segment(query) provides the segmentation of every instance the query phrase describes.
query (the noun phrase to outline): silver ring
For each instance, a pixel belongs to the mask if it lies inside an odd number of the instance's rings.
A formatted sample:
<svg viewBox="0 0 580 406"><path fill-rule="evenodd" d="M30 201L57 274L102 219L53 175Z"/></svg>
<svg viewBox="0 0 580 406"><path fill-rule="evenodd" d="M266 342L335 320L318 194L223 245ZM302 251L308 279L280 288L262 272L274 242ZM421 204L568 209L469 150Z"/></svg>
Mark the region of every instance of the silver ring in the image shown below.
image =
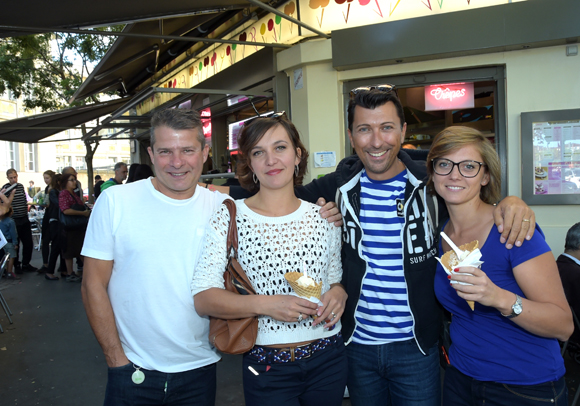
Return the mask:
<svg viewBox="0 0 580 406"><path fill-rule="evenodd" d="M297 317L298 322L301 322L303 320L303 316L302 313L299 313L298 319Z"/></svg>
<svg viewBox="0 0 580 406"><path fill-rule="evenodd" d="M335 313L332 311L331 310L332 318L333 319L337 317Z"/></svg>
<svg viewBox="0 0 580 406"><path fill-rule="evenodd" d="M528 219L523 219L522 222L530 222L530 220Z"/></svg>

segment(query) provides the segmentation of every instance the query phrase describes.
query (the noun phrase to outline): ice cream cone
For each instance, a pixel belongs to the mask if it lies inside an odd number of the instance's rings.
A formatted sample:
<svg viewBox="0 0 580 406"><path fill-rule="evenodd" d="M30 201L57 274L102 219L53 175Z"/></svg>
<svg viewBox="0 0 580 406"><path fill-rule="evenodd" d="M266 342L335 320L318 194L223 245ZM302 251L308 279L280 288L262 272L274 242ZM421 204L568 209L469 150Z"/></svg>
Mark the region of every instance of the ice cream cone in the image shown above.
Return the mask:
<svg viewBox="0 0 580 406"><path fill-rule="evenodd" d="M298 279L304 275L300 272L289 272L285 274L285 278L293 289L299 296L307 298L314 297L320 300L322 287L322 282L318 283L315 282L315 285L306 287L299 285L297 282Z"/></svg>
<svg viewBox="0 0 580 406"><path fill-rule="evenodd" d="M456 254L453 250L449 250L443 255L441 259L442 264L451 272L460 263L463 258L458 258ZM463 251L467 252L467 254L473 251L478 248L478 239L460 246L459 249ZM474 301L467 300L467 303L473 312L474 309Z"/></svg>

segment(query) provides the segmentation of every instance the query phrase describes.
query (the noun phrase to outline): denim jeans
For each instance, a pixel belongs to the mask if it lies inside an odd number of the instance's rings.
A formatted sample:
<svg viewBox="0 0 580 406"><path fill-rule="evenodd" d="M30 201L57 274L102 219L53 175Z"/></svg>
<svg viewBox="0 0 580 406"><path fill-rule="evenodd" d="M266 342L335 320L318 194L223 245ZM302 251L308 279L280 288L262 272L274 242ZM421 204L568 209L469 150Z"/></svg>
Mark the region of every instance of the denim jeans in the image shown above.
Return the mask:
<svg viewBox="0 0 580 406"><path fill-rule="evenodd" d="M469 406L475 404L484 404L488 406L536 406L545 405L568 406L568 393L564 377L556 381L533 385L521 385L505 384L494 382L479 381L464 374L450 365L445 372L443 395L443 406Z"/></svg>
<svg viewBox="0 0 580 406"><path fill-rule="evenodd" d="M314 354L308 358L286 363L260 363L253 357L245 354L243 360L243 374L244 394L246 406L340 406L342 402L347 378L347 361L344 344L342 337L338 342ZM250 371L250 366L259 374L257 375Z"/></svg>
<svg viewBox="0 0 580 406"><path fill-rule="evenodd" d="M124 366L108 369L108 379L105 397L104 406L211 406L215 406L216 384L216 364L211 364L207 366L192 370L178 373L164 373L157 371L141 369L145 376L145 380L140 384L133 383L132 374L136 371L132 363L131 363Z"/></svg>
<svg viewBox="0 0 580 406"><path fill-rule="evenodd" d="M441 389L439 358L437 346L433 347L426 356L421 353L414 339L405 341L379 345L363 345L352 342L347 346L347 354L349 361L348 387L352 404L354 406L439 406Z"/></svg>

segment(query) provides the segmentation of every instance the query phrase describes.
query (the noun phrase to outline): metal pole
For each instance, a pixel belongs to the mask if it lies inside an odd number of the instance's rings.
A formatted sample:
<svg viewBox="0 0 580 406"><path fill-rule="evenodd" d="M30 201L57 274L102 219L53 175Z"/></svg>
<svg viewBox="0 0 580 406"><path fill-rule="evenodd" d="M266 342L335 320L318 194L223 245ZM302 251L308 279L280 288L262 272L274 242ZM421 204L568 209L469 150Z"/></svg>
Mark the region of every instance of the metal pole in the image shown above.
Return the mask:
<svg viewBox="0 0 580 406"><path fill-rule="evenodd" d="M298 20L293 18L274 8L265 4L258 0L245 0L258 7L275 14L285 19L294 23L311 31L327 39L331 38L329 35L310 26Z"/></svg>
<svg viewBox="0 0 580 406"><path fill-rule="evenodd" d="M199 37L189 37L166 35L144 34L89 30L72 29L64 28L46 28L0 25L0 30L26 32L33 34L38 33L49 33L58 32L91 35L112 36L119 37L142 38L150 38L164 40L171 40L189 42L199 42L225 44L232 44L281 48L290 48L291 45L276 43L270 43L232 40L228 39L218 39Z"/></svg>

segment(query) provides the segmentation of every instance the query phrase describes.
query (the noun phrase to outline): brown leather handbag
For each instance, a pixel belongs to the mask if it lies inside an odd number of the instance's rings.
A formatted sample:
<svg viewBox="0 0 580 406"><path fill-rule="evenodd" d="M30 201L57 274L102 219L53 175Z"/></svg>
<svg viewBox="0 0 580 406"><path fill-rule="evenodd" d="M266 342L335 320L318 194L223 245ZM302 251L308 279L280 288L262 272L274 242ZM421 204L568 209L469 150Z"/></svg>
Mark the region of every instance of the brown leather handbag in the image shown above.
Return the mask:
<svg viewBox="0 0 580 406"><path fill-rule="evenodd" d="M252 349L256 341L258 329L258 317L251 317L240 319L221 319L210 316L210 328L209 339L211 344L221 352L229 354L242 354ZM224 275L224 281L225 289L236 294L245 295L255 295L256 293L237 259L238 241L238 236L236 222L236 206L233 200L227 198L224 202L230 213L230 221L227 238L228 256L228 261Z"/></svg>

